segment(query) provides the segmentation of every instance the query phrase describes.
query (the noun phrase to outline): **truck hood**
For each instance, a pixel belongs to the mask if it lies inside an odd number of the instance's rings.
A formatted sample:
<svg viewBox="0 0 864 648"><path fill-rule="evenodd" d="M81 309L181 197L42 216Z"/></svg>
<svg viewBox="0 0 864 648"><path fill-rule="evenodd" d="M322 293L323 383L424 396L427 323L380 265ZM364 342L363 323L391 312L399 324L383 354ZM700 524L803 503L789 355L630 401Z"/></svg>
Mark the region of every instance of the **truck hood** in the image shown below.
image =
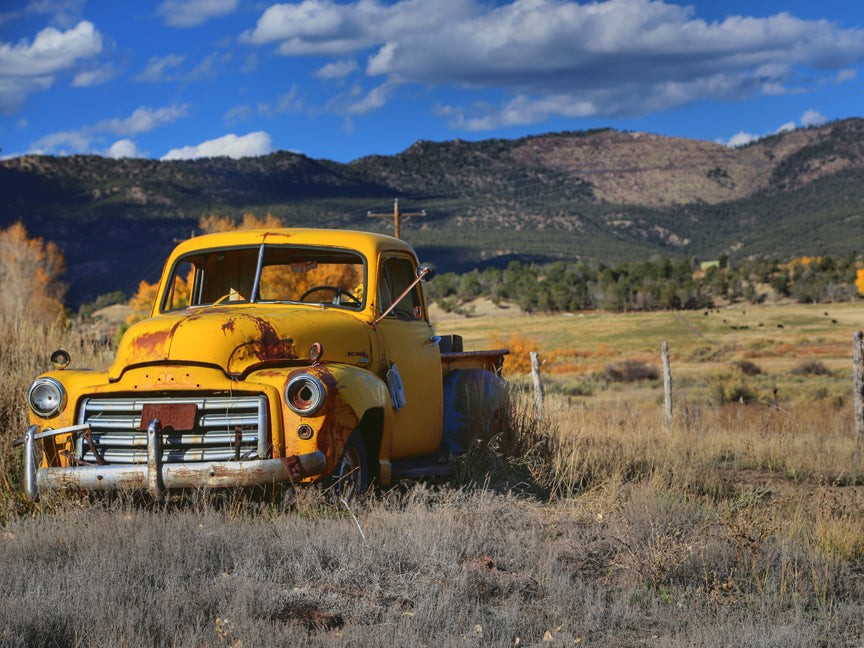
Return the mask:
<svg viewBox="0 0 864 648"><path fill-rule="evenodd" d="M324 347L324 361L357 363L364 356L369 359L372 328L353 313L340 310L288 305L255 305L246 306L215 306L156 316L133 325L126 333L120 343L115 361L109 370L109 379L118 380L125 369L136 365L164 363L175 364L194 363L220 366L227 374L241 375L260 365L308 359L311 345L317 341Z"/></svg>

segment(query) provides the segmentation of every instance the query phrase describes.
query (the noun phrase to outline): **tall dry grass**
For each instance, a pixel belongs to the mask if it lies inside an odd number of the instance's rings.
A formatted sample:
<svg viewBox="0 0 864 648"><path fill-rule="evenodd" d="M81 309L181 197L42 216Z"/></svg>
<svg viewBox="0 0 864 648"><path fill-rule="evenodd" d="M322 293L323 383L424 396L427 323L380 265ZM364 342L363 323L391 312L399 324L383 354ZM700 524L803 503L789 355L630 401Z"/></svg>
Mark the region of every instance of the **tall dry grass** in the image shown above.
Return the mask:
<svg viewBox="0 0 864 648"><path fill-rule="evenodd" d="M676 496L652 483L607 482L598 488L552 505L531 498L482 489L430 488L421 484L352 505L354 517L316 501L313 491L262 512L241 499L220 505L209 495L147 507L123 498L87 504L71 501L48 514L15 517L4 524L0 541L0 644L11 646L149 646L334 645L359 646L524 646L539 645L636 646L858 646L864 630L860 565L822 546L803 510L787 521L754 493L713 506L694 496Z"/></svg>
<svg viewBox="0 0 864 648"><path fill-rule="evenodd" d="M38 506L26 506L15 493L16 456L9 442L25 428L24 395L32 378L47 367L51 350L67 347L77 366L105 366L112 353L71 329L2 322L0 407L7 424L0 442L3 508L0 517L0 645L112 646L377 645L796 646L859 646L864 635L864 485L850 410L819 401L772 405L681 405L670 428L663 424L660 407L620 400L602 405L554 394L547 396L542 417L537 415L530 392L516 385L505 394L500 419L478 419L477 433L460 472L461 483L403 485L343 508L333 508L314 490L289 491L284 499L263 504L240 493L190 493L156 505L124 496L90 499L59 497Z"/></svg>
<svg viewBox="0 0 864 648"><path fill-rule="evenodd" d="M669 488L690 492L722 494L730 483L738 480L742 471L758 472L762 477L783 481L844 486L864 484L864 467L855 433L851 406L840 408L821 402L796 402L782 406L761 403L714 406L686 405L678 409L671 427L663 423L661 406L632 405L625 400L603 408L587 407L584 403L574 406L564 397L546 402L547 428L554 437L565 482L588 489L611 479L664 479Z"/></svg>
<svg viewBox="0 0 864 648"><path fill-rule="evenodd" d="M70 324L64 321L46 323L18 317L12 318L0 315L0 385L0 419L2 426L0 433L0 521L11 511L30 508L19 496L17 485L20 466L20 455L12 449L12 440L23 435L27 428L26 395L30 384L37 375L51 369L50 356L55 349L62 348L70 353L73 367L88 368L106 368L113 358L113 352L87 329L87 324Z"/></svg>

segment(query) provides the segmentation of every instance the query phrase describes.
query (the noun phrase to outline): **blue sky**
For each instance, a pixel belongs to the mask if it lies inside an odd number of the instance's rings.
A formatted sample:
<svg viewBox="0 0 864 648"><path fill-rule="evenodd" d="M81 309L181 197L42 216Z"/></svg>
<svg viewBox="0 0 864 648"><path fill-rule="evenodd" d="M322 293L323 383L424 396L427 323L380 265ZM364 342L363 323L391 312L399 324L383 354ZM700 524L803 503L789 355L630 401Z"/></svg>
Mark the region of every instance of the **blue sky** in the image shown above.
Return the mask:
<svg viewBox="0 0 864 648"><path fill-rule="evenodd" d="M160 159L260 155L281 149L344 162L368 155L398 153L418 140L512 138L554 131L607 127L736 144L784 130L863 114L864 3L845 0L706 0L690 3L667 0L497 0L307 0L279 3L256 0L30 0L3 0L0 11L0 156L89 154Z"/></svg>

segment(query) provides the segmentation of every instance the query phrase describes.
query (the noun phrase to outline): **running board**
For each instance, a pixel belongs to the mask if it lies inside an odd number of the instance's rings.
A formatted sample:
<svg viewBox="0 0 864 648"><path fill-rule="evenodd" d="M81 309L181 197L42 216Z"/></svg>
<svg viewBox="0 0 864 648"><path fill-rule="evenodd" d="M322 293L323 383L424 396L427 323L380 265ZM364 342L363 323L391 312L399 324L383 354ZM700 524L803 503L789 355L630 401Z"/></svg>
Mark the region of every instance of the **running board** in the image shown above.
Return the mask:
<svg viewBox="0 0 864 648"><path fill-rule="evenodd" d="M456 466L446 455L432 455L430 456L410 459L394 460L391 462L393 479L416 479L424 477L441 476L450 476L454 474Z"/></svg>

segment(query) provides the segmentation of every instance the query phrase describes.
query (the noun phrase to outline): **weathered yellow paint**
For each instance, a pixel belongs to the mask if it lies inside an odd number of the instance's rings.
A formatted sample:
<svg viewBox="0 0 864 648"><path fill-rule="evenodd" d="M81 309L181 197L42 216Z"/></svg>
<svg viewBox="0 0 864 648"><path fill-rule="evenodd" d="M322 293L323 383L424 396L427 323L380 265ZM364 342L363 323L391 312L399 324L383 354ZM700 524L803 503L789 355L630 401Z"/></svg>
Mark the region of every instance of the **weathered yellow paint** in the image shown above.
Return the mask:
<svg viewBox="0 0 864 648"><path fill-rule="evenodd" d="M319 451L327 457L325 475L334 469L350 434L367 414L382 428L366 431L381 443L378 455L380 482L390 483L390 460L433 454L440 444L442 423L441 358L420 290L413 317L382 316L378 287L385 259L397 257L409 262L412 273L418 263L410 247L397 239L363 232L283 229L218 233L194 238L179 244L167 260L151 318L131 326L120 343L114 364L106 371L63 370L46 373L61 383L69 396L64 411L46 421L30 413L31 424L55 429L76 424L84 397L190 397L198 393L224 395L265 395L272 459L302 456ZM235 260L230 271L247 279L253 271L222 252L242 248L242 259L257 258L261 244L289 247L313 255L318 247L335 259L347 258L346 252L362 259L363 283L354 287L359 261L347 262L352 268L349 302L255 301L247 297L233 302L233 292L209 304L165 308L175 266L201 251L200 257ZM292 377L302 373L314 375L324 386L326 396L323 407L308 416L299 416L286 405L284 391ZM42 467L69 466L69 460L61 452L74 450L69 434L46 439ZM393 406L385 375L394 364L400 369L408 404L397 412ZM297 430L302 424L312 427L311 439L300 439ZM305 264L289 262L283 266L294 272L307 272ZM320 361L309 360L312 346L324 349Z"/></svg>
<svg viewBox="0 0 864 648"><path fill-rule="evenodd" d="M380 460L387 466L394 443L393 410L384 376L387 361L404 358L403 367L414 361L415 348L400 348L401 338L385 341L371 325L378 315L376 286L379 260L385 252L414 257L410 247L398 239L359 232L285 229L218 233L191 239L178 245L166 262L158 295L151 317L130 327L121 341L115 360L107 372L66 370L46 373L61 382L69 395L65 410L50 420L42 420L31 413L31 422L43 429L74 425L83 396L131 395L215 393L266 394L269 405L269 423L273 458L284 457L322 450L327 457L327 470L333 470L346 440L366 412L377 408L382 422ZM365 261L366 298L362 310L327 308L318 304L223 303L163 312L160 307L169 289L170 274L178 260L197 251L259 246L263 243L314 248L318 246L358 253ZM326 406L310 417L300 417L289 409L282 398L287 382L298 371L316 375L327 387ZM69 461L60 452L73 450L69 434L47 439L44 465L67 466ZM434 448L440 439L440 411L432 409L439 426L424 441L417 432L425 423L400 420L406 431L412 431L408 447ZM310 347L317 343L324 349L322 363L313 367L308 359ZM301 440L296 433L300 424L312 426L313 438ZM434 381L440 371L437 364L429 367L428 376ZM423 408L418 402L418 417Z"/></svg>
<svg viewBox="0 0 864 648"><path fill-rule="evenodd" d="M323 345L327 362L356 363L362 354L370 354L371 327L358 318L358 313L335 309L324 310L320 306L288 304L224 304L215 306L188 309L147 319L130 327L120 343L116 359L108 372L112 380L119 379L123 372L132 367L156 363L189 364L205 364L220 368L228 375L241 377L251 371L275 364L308 364L309 349L315 341Z"/></svg>

